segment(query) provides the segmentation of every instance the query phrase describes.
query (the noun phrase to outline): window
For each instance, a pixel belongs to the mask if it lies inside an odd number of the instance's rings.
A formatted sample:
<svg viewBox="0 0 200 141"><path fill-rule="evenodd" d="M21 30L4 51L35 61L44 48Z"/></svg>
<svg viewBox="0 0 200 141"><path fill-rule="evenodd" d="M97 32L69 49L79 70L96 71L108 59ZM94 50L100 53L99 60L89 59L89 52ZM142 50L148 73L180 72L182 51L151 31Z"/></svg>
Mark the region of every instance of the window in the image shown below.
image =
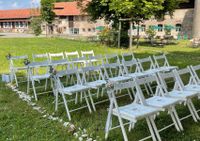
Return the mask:
<svg viewBox="0 0 200 141"><path fill-rule="evenodd" d="M85 16L81 16L81 21L85 21Z"/></svg>
<svg viewBox="0 0 200 141"><path fill-rule="evenodd" d="M75 16L75 21L79 21L79 17L77 16Z"/></svg>
<svg viewBox="0 0 200 141"><path fill-rule="evenodd" d="M85 32L85 28L83 28L82 31Z"/></svg>
<svg viewBox="0 0 200 141"><path fill-rule="evenodd" d="M92 29L94 33L96 30L95 28Z"/></svg>
<svg viewBox="0 0 200 141"><path fill-rule="evenodd" d="M141 31L144 32L146 31L146 25L141 25Z"/></svg>
<svg viewBox="0 0 200 141"><path fill-rule="evenodd" d="M69 30L70 34L79 34L79 28L70 28L70 30L69 28L70 32Z"/></svg>
<svg viewBox="0 0 200 141"><path fill-rule="evenodd" d="M180 24L176 24L176 31L179 32L182 30L182 25Z"/></svg>
<svg viewBox="0 0 200 141"><path fill-rule="evenodd" d="M24 26L22 21L21 23L20 21L20 27L23 27Z"/></svg>
<svg viewBox="0 0 200 141"><path fill-rule="evenodd" d="M162 24L158 24L158 32L162 32L163 30L163 25Z"/></svg>
<svg viewBox="0 0 200 141"><path fill-rule="evenodd" d="M45 25L43 25L42 28L43 31L47 30L46 29Z"/></svg>
<svg viewBox="0 0 200 141"><path fill-rule="evenodd" d="M88 28L88 32L91 32L91 30L92 29Z"/></svg>
<svg viewBox="0 0 200 141"><path fill-rule="evenodd" d="M79 34L79 28L74 28L74 34Z"/></svg>

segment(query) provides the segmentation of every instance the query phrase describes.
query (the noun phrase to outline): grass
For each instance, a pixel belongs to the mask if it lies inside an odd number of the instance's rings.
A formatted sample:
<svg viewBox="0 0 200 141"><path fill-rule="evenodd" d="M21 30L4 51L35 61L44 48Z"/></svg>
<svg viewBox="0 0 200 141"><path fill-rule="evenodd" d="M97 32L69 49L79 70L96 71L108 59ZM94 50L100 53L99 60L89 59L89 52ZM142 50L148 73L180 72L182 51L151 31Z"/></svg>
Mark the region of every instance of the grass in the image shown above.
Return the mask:
<svg viewBox="0 0 200 141"><path fill-rule="evenodd" d="M161 52L169 53L167 56L171 65L176 65L182 68L192 64L193 65L200 64L200 49L188 48L188 41L181 41L176 45L169 45L163 48L150 47L144 44L139 47L139 49L132 48L131 50L123 49L110 48L95 43L91 43L54 38L50 39L46 38L16 39L0 39L0 73L8 73L8 63L5 57L10 52L13 56L18 55L26 55L32 56L32 54L39 54L48 52L57 53L55 52L89 50L93 49L96 54L120 53L134 51L137 58L141 58ZM1 82L0 93L0 140L72 140L74 139L59 123L50 121L42 118L38 113L34 111L23 102L11 91L5 87ZM109 103L105 103L97 106L97 112L90 114L87 109L72 113L72 123L79 127L87 129L91 136L100 140L104 140L104 128L107 115L107 110ZM162 139L167 141L170 140L200 140L199 133L200 135L200 124L193 122L192 118L189 118L183 121L183 124L185 131L181 133L177 132L174 127L169 128L161 133ZM145 121L142 121L137 123L135 128L136 129L127 134L131 141L138 140L145 136L149 135ZM53 96L50 94L47 96L40 96L37 104L47 109L50 114L54 111L54 105L52 104L54 100ZM159 128L171 122L169 117L165 112L155 121ZM120 129L111 132L109 139L118 141L122 140L122 135ZM180 117L188 114L187 108L183 106L178 106L178 112ZM56 114L66 120L64 107L61 106ZM200 109L200 105L198 100L196 100L195 104L198 109ZM129 101L129 98L123 97L122 103ZM25 90L25 84L20 88ZM117 123L116 118L113 123Z"/></svg>

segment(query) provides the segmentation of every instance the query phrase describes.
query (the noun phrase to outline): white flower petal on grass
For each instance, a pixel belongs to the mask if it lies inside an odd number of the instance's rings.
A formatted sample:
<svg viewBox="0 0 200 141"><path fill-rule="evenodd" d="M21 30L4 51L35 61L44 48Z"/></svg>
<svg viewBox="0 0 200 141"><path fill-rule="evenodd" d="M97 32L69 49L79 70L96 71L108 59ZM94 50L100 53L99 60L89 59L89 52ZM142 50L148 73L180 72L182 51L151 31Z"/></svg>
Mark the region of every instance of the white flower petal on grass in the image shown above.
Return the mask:
<svg viewBox="0 0 200 141"><path fill-rule="evenodd" d="M64 122L63 126L66 127L69 125L69 122Z"/></svg>

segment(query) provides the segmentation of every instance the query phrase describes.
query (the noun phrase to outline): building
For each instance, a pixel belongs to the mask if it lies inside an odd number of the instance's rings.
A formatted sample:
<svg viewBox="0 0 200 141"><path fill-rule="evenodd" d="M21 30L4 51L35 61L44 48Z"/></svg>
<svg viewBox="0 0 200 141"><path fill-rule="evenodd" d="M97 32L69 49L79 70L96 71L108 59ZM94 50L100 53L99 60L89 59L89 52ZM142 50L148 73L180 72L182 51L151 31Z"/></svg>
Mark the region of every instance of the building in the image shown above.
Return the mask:
<svg viewBox="0 0 200 141"><path fill-rule="evenodd" d="M200 21L200 0L190 0L189 3L181 4L179 9L175 10L173 17L171 17L168 15L165 16L165 20L160 20L152 19L145 21L140 26L140 35L145 37L145 30L151 26L156 26L157 36L164 36L166 27L171 27L171 34L176 38L200 38L200 29L199 25ZM60 2L54 4L54 11L56 15L55 20L51 26L52 28L53 34L72 35L77 36L75 35L82 36L92 36L96 35L99 31L98 32L99 27L104 27L105 25L104 20L98 20L94 23L89 21L90 17L86 13L82 13L78 6L77 7L77 2ZM35 16L39 16L39 10L35 9L21 9L17 10L0 10L0 32L30 32L30 24L31 18ZM48 31L45 22L42 25L42 32L44 35ZM137 30L134 30L133 34L136 34Z"/></svg>
<svg viewBox="0 0 200 141"><path fill-rule="evenodd" d="M145 36L145 31L150 27L152 27L156 32L156 36L161 37L165 35L166 30L170 30L171 31L171 35L175 37L176 38L192 38L193 32L193 17L194 9L192 8L186 8L182 9L176 9L172 17L170 15L166 15L165 18L165 20L157 20L152 18L152 19L145 21L141 24L140 30L140 34L141 36ZM136 34L136 30L134 30L134 34Z"/></svg>
<svg viewBox="0 0 200 141"><path fill-rule="evenodd" d="M38 16L39 14L40 13L36 10L26 9L20 9L16 10L0 10L0 32L28 32L29 30L30 21L33 16Z"/></svg>
<svg viewBox="0 0 200 141"><path fill-rule="evenodd" d="M89 17L86 13L82 13L78 6L76 2L60 2L54 4L54 11L56 15L55 19L52 25L53 34L75 35L84 36L93 36L97 34L98 32L97 28L105 25L105 24L103 20L98 20L95 22L91 22L89 21ZM30 32L30 26L31 18L37 16L41 15L40 14L39 10L35 9L18 9L16 10L0 10L0 32ZM47 30L47 26L44 22L42 25L42 34L46 34Z"/></svg>
<svg viewBox="0 0 200 141"><path fill-rule="evenodd" d="M139 29L140 31L140 35L142 36L146 36L145 33L145 32L150 26L157 27L153 30L156 30L156 36L157 36L161 37L165 35L165 29L170 29L171 31L171 35L175 37L176 38L182 38L186 39L187 37L188 39L195 38L199 38L200 40L200 24L199 26L200 20L200 0L190 0L189 3L185 3L181 4L179 9L176 9L172 17L170 15L166 15L164 19L165 20L157 20L152 18L152 19L145 21L141 24ZM135 29L133 32L135 36L137 31L137 30Z"/></svg>

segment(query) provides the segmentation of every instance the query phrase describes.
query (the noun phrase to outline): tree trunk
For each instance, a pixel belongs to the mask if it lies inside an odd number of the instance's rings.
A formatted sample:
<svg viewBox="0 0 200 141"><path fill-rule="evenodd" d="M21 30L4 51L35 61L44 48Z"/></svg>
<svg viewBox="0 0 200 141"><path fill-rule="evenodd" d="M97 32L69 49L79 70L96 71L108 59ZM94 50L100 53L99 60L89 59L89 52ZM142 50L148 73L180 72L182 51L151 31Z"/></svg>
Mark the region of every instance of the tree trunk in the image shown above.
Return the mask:
<svg viewBox="0 0 200 141"><path fill-rule="evenodd" d="M200 0L195 0L194 16L193 23L193 38L198 38L199 40L200 36L200 30L199 26L200 20Z"/></svg>
<svg viewBox="0 0 200 141"><path fill-rule="evenodd" d="M140 36L139 38L140 33L139 35L140 31L139 33L140 30L139 29L140 23L138 21L137 26L138 24L137 33L137 41L136 48L140 47L139 46L139 40Z"/></svg>

